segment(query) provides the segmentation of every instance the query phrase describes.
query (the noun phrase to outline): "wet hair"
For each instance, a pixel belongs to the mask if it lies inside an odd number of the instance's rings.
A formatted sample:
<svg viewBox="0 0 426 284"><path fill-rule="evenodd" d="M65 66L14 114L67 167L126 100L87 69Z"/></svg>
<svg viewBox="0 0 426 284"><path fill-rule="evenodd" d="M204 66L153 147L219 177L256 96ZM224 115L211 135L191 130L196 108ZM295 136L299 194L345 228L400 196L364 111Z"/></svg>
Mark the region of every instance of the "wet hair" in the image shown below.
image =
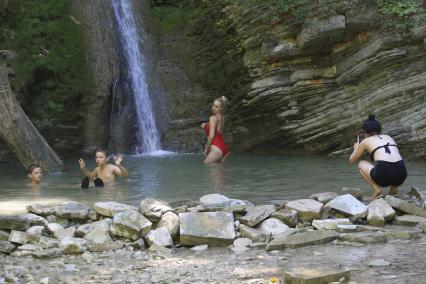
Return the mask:
<svg viewBox="0 0 426 284"><path fill-rule="evenodd" d="M31 173L35 170L34 169L38 168L42 168L41 167L38 163L34 163L30 165L27 169L28 174L33 174Z"/></svg>
<svg viewBox="0 0 426 284"><path fill-rule="evenodd" d="M369 115L367 120L364 121L362 128L366 133L371 134L380 134L382 129L381 126L381 124L375 119L375 115L371 114L372 115Z"/></svg>
<svg viewBox="0 0 426 284"><path fill-rule="evenodd" d="M219 101L221 105L222 111L224 111L228 100L227 99L225 96L221 96L223 97L216 98L215 101Z"/></svg>
<svg viewBox="0 0 426 284"><path fill-rule="evenodd" d="M99 152L101 152L105 154L105 156L107 156L107 152L104 148L100 147L99 147L95 150L95 154Z"/></svg>

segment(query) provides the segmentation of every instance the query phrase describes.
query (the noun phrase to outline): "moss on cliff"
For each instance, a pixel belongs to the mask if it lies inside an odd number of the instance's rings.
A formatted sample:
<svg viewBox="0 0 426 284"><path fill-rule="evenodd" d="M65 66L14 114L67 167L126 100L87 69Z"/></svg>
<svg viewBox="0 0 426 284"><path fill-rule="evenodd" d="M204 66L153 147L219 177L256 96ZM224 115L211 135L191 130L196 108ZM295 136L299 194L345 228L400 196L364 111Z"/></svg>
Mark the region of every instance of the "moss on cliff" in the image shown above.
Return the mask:
<svg viewBox="0 0 426 284"><path fill-rule="evenodd" d="M30 117L63 123L74 123L79 117L78 109L83 94L90 92L92 83L86 58L82 25L72 16L71 8L68 0L47 0L43 1L29 0L15 0L8 3L4 15L0 20L0 25L4 31L0 36L0 49L9 49L17 52L17 58L10 63L15 71L15 76L11 78L12 85L24 109Z"/></svg>
<svg viewBox="0 0 426 284"><path fill-rule="evenodd" d="M181 5L177 6L154 6L152 10L154 15L159 21L161 28L161 32L166 33L171 32L172 30L180 28L184 25L189 21L200 16L202 12L201 8L197 6L191 2L182 1Z"/></svg>

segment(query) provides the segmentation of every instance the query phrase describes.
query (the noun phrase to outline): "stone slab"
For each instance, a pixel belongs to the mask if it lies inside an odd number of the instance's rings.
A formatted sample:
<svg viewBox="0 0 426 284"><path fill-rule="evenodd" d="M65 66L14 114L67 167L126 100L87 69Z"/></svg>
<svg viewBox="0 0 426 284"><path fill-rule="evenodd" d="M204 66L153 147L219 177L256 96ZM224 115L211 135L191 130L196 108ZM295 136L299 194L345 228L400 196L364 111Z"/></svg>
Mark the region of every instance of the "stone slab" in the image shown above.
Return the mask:
<svg viewBox="0 0 426 284"><path fill-rule="evenodd" d="M302 233L290 235L285 236L281 238L276 238L269 242L267 246L266 250L269 251L288 248L295 248L313 245L327 243L333 241L339 237L339 234L334 231L326 230L319 230L315 231L310 231Z"/></svg>

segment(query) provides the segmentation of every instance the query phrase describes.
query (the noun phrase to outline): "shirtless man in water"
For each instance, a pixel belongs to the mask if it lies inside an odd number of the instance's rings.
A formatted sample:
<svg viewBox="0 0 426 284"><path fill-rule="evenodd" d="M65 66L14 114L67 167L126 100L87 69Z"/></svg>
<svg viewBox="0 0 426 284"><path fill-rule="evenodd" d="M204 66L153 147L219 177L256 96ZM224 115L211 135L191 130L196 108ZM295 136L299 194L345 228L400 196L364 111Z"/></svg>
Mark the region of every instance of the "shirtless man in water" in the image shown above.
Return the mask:
<svg viewBox="0 0 426 284"><path fill-rule="evenodd" d="M123 156L124 155L120 154L114 157L115 165L109 164L108 163L106 150L99 148L96 151L96 163L97 167L95 168L93 172L89 171L86 167L84 160L80 158L79 161L80 167L84 175L91 179L100 178L103 182L108 183L114 182L116 180L116 176L128 176L128 172L121 164L123 160Z"/></svg>

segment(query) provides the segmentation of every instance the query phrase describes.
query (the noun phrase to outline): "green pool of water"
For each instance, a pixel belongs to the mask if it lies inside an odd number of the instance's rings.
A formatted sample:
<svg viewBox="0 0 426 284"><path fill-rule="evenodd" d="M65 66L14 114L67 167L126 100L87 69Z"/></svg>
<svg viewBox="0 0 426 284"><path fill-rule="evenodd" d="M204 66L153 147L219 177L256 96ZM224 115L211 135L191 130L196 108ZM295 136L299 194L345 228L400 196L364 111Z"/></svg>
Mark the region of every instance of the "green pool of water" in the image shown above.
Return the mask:
<svg viewBox="0 0 426 284"><path fill-rule="evenodd" d="M234 154L223 164L204 165L202 155L140 156L125 156L124 164L130 173L129 179L118 179L116 184L98 188L80 189L80 183L82 176L76 159L66 161L69 172L58 175L45 176L43 183L40 188L35 189L30 186L24 169L17 163L12 162L0 164L0 212L10 212L30 203L46 203L73 200L91 205L97 201L116 201L137 206L142 198L151 197L172 201L183 200L196 200L203 195L210 193L221 193L231 198L246 199L255 202L260 202L279 199L288 199L307 198L313 193L329 191L339 192L343 186L362 188L366 195L372 194L369 188L362 180L355 165L349 165L346 159L323 156L280 156L245 154ZM408 191L411 185L415 185L421 188L426 184L426 164L418 162L406 162L409 176L400 191ZM89 169L94 169L94 161L86 160Z"/></svg>

